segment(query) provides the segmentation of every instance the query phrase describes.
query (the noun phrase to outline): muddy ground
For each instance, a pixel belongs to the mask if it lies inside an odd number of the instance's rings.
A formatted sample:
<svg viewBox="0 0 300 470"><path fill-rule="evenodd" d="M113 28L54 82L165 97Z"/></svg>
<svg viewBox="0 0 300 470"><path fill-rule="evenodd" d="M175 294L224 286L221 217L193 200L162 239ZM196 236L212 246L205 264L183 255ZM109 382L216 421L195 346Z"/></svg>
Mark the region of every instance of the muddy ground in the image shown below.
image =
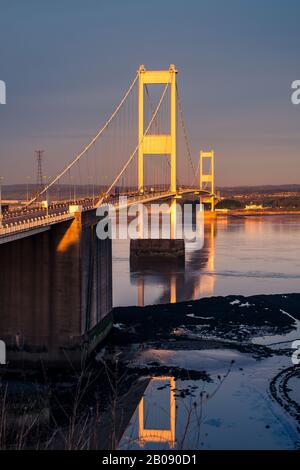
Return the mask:
<svg viewBox="0 0 300 470"><path fill-rule="evenodd" d="M201 370L197 367L197 371L187 367L169 366L156 359L155 351L196 351L223 350L236 351L259 361L273 357L281 357L292 358L292 339L300 339L300 294L288 294L286 295L258 295L249 297L237 296L206 298L199 300L174 304L123 308L115 309L115 324L109 340L108 351L119 351L121 360L134 372L146 376L171 375L182 380L200 380L209 382L211 380L209 368ZM291 382L298 385L292 388L299 390L300 368L289 361L290 366L282 370L277 370L271 380L265 381L271 399L277 402L296 422L300 434L300 397L297 392L291 393ZM259 344L259 338L269 338L268 344Z"/></svg>

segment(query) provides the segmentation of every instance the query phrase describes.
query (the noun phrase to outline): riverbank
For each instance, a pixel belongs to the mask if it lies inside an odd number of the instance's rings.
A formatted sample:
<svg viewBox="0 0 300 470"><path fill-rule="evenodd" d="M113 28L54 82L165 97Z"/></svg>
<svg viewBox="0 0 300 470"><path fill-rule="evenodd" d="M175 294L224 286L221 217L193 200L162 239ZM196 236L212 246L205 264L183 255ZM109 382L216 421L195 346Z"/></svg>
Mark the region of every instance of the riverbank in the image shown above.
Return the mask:
<svg viewBox="0 0 300 470"><path fill-rule="evenodd" d="M192 330L201 328L201 335L206 336L215 334L219 338L242 341L252 339L255 335L263 336L272 330L274 334L284 334L293 329L295 323L292 317L300 321L300 294L272 295L258 295L247 297L238 295L234 296L204 298L199 300L160 305L152 305L144 307L122 307L114 309L114 327L113 337L122 341L131 342L137 339L141 341L158 339L166 340L177 334L175 329L187 327ZM291 316L283 314L286 310Z"/></svg>
<svg viewBox="0 0 300 470"><path fill-rule="evenodd" d="M292 210L288 211L284 210L271 210L267 209L263 210L256 209L250 210L242 209L240 210L230 210L226 211L220 210L221 211L216 211L217 215L226 216L226 215L231 216L229 215L236 216L272 216L276 215L280 216L287 215L293 216L295 215L299 216L300 214L300 210Z"/></svg>
<svg viewBox="0 0 300 470"><path fill-rule="evenodd" d="M115 322L107 350L118 358L123 367L139 378L151 378L144 395L150 404L147 412L150 416L165 398L159 396L165 388L173 389L178 409L177 413L181 420L188 419L184 410L189 409L194 419L185 438L186 442L183 447L217 449L227 448L240 449L298 448L300 436L300 368L292 364L292 342L300 336L300 294L279 295L235 296L206 298L200 300L174 304L121 308L115 309ZM135 413L121 442L121 448L140 448L128 442L128 435L138 435L138 412ZM191 411L193 401L200 414L207 414L201 425L201 436L196 443L193 437L198 433L197 414ZM205 409L201 399L203 393L207 394ZM155 385L157 380L162 380L163 386ZM179 428L178 436L182 435Z"/></svg>

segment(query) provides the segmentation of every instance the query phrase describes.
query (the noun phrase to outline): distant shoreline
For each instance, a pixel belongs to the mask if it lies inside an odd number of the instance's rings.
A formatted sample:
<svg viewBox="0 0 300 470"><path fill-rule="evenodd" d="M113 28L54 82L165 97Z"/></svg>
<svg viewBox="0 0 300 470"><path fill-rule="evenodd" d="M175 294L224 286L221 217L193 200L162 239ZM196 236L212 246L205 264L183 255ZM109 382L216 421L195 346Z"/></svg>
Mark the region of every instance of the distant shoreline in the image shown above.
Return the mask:
<svg viewBox="0 0 300 470"><path fill-rule="evenodd" d="M229 215L237 216L263 216L284 215L300 215L300 210L292 210L288 211L284 210L230 210L227 212L217 212L218 216L219 215L231 216Z"/></svg>

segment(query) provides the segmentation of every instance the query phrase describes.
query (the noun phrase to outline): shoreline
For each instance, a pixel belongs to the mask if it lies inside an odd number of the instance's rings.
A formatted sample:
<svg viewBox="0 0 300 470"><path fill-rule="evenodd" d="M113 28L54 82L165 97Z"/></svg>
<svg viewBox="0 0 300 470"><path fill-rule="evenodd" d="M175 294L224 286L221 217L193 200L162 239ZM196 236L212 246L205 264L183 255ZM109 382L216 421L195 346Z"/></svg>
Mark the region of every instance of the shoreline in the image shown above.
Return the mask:
<svg viewBox="0 0 300 470"><path fill-rule="evenodd" d="M228 339L248 340L255 336L264 336L265 330L273 329L275 335L277 330L279 334L292 327L296 321L300 321L300 293L288 293L286 294L261 294L249 296L237 295L205 297L201 299L174 303L160 304L144 306L115 307L113 311L114 317L114 333L118 336L117 330L122 334L123 328L127 333L129 341L150 339L168 338L171 331L183 324L192 327L201 325L203 338L214 331L219 338L221 334ZM238 331L242 321L245 326L251 327L251 331L242 333Z"/></svg>
<svg viewBox="0 0 300 470"><path fill-rule="evenodd" d="M240 377L245 376L251 360L255 371L266 361L274 365L270 370L270 375L265 377L265 390L275 404L293 420L296 432L300 433L300 402L296 400L297 382L300 377L300 368L292 363L292 344L295 340L295 334L300 341L300 293L267 295L214 297L174 304L154 305L143 307L120 307L115 310L115 321L110 340L112 351L117 352L123 367L140 376L147 377L171 376L182 382L193 380L195 387L199 383L210 383L215 380L216 370L216 363L225 365L226 361L232 361L226 365L234 370ZM257 338L268 341L257 342Z"/></svg>
<svg viewBox="0 0 300 470"><path fill-rule="evenodd" d="M290 215L294 216L295 215L300 216L300 210L298 211L287 211L257 210L245 211L247 210L228 210L228 212L224 211L225 212L216 210L217 217L218 216L272 216L276 215L280 216L285 215Z"/></svg>

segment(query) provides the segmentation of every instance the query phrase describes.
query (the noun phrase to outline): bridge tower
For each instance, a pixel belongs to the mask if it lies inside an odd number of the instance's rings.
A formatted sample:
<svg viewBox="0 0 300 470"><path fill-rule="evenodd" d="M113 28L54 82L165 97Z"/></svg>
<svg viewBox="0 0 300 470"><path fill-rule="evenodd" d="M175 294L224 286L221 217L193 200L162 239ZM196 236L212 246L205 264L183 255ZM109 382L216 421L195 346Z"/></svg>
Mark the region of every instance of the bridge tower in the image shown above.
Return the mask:
<svg viewBox="0 0 300 470"><path fill-rule="evenodd" d="M215 157L214 150L206 151L201 150L200 153L200 191L206 190L205 183L210 183L210 198L209 198L211 205L211 211L214 212L215 208ZM210 160L210 171L206 173L205 166L205 161Z"/></svg>
<svg viewBox="0 0 300 470"><path fill-rule="evenodd" d="M143 191L144 187L144 155L166 155L170 156L170 170L171 172L170 191L176 193L177 188L176 181L176 139L177 117L176 82L176 77L177 71L174 65L170 65L169 70L157 71L147 71L142 64L139 69L139 88L138 111L138 139L139 144L138 159L138 185L139 191ZM144 102L145 84L170 84L170 134L154 134L144 136L145 129L144 122Z"/></svg>

